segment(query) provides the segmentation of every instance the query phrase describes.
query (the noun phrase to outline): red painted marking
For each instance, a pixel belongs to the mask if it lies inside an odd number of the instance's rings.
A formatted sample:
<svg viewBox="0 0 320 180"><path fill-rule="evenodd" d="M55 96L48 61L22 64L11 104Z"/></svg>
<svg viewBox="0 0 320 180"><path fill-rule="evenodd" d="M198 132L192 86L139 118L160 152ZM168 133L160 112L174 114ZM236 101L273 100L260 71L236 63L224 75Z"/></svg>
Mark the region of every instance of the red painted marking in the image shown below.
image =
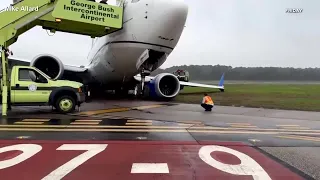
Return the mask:
<svg viewBox="0 0 320 180"><path fill-rule="evenodd" d="M224 152L222 152L216 151L218 152L213 152L210 154L211 156L212 157L218 161L224 163L233 165L237 165L241 164L241 160L237 157L228 153Z"/></svg>
<svg viewBox="0 0 320 180"><path fill-rule="evenodd" d="M19 150L15 151L12 151L8 152L0 153L0 160L3 160L1 161L11 159L21 154L23 152L21 151L17 151Z"/></svg>
<svg viewBox="0 0 320 180"><path fill-rule="evenodd" d="M37 144L42 146L42 150L30 158L14 166L3 169L0 169L0 175L1 179L26 179L28 180L41 179L49 174L56 169L85 151L75 150L71 151L67 150L55 150L63 144L108 144L107 148L102 152L94 156L79 166L63 178L64 180L99 179L177 179L185 180L194 179L208 180L206 179L245 179L252 180L253 176L233 175L219 170L207 164L199 158L199 149L203 146L193 142L151 141L146 142L136 141L44 141L18 140L16 141L0 141L0 148L7 146L18 144L29 144L27 143ZM224 146L243 153L249 156L257 162L268 174L272 180L283 180L287 179L294 180L303 179L295 173L246 144L229 142L209 142L207 141L200 144ZM132 163L168 163L169 174L131 174ZM222 163L239 164L240 160L236 157L227 153L213 152L211 156ZM0 153L0 162L8 158L1 155L7 153Z"/></svg>

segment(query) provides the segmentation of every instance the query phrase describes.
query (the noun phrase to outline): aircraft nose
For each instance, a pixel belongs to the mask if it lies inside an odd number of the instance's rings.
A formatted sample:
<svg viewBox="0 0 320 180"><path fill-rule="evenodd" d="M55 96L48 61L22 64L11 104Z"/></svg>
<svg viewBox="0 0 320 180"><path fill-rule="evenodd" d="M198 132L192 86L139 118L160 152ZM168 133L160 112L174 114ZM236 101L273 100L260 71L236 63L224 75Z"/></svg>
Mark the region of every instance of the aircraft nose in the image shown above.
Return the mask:
<svg viewBox="0 0 320 180"><path fill-rule="evenodd" d="M154 6L153 6L155 14L151 14L150 18L152 19L153 25L149 27L151 29L149 30L154 29L154 32L157 32L157 38L161 39L161 43L162 42L171 47L175 46L179 39L181 35L185 25L188 13L188 7L186 3L182 0L154 0Z"/></svg>

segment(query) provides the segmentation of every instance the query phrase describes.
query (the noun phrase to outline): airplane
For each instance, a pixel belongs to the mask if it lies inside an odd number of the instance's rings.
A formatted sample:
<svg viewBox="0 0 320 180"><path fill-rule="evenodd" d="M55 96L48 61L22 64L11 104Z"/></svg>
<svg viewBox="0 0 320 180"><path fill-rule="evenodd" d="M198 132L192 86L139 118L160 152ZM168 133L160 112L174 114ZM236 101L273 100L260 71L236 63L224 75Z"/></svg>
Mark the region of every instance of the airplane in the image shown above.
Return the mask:
<svg viewBox="0 0 320 180"><path fill-rule="evenodd" d="M40 54L31 60L30 65L39 69L55 80L61 79L81 82L89 87L91 94L100 90L114 90L118 94L127 94L130 90L134 90L134 94L140 97L150 97L156 99L171 99L178 95L183 86L215 88L224 91L224 73L222 76L219 85L209 85L189 82L179 81L175 75L168 73L161 73L154 77L150 76L151 72L159 68L167 59L176 46L180 38L186 23L188 12L188 5L182 0L125 0L123 4L124 11L123 24L123 28L120 30L99 38L94 38L91 49L87 58L90 63L86 66L82 66L78 67L64 64L60 59L53 55L49 54ZM9 61L17 61L26 62L26 60L15 58L9 58ZM116 1L118 6L120 1Z"/></svg>

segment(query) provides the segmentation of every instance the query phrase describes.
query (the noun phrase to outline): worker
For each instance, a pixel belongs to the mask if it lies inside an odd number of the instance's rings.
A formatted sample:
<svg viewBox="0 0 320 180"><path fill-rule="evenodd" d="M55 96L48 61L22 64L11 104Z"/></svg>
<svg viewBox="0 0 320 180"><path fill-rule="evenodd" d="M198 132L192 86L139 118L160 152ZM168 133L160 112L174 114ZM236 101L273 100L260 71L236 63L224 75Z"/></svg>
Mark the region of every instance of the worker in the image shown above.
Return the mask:
<svg viewBox="0 0 320 180"><path fill-rule="evenodd" d="M206 111L212 111L212 109L214 105L212 98L205 93L202 101L201 105L205 110Z"/></svg>

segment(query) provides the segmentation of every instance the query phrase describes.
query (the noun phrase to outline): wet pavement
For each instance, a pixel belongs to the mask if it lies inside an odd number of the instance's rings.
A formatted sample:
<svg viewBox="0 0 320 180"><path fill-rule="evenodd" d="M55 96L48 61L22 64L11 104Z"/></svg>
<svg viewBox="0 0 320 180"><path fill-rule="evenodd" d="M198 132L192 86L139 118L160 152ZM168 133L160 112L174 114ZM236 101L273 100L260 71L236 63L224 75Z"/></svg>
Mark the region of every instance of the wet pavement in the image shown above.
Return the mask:
<svg viewBox="0 0 320 180"><path fill-rule="evenodd" d="M211 112L204 112L202 108L197 105L163 103L147 101L111 101L102 101L92 102L81 107L81 111L66 115L59 114L46 107L35 108L25 107L13 107L7 118L2 118L0 122L0 176L9 179L21 179L25 174L13 174L22 169L27 173L33 170L29 167L40 166L44 169L32 174L28 179L88 179L89 173L91 179L202 179L313 179L320 179L320 172L314 169L320 165L319 157L320 139L320 113L312 112L286 111L255 108L227 107L218 106ZM101 147L107 146L98 155L86 159L87 155L83 155L81 165L72 165L71 160L86 150L90 155L90 144L97 144ZM11 145L26 144L32 143L36 146L20 147ZM212 156L204 157L200 155L200 149ZM55 150L64 144L67 152ZM69 172L61 171L52 173L60 168L68 168ZM242 162L247 164L246 168L237 169ZM40 148L38 153L32 156L32 151ZM13 159L20 156L16 163ZM216 148L217 152L210 153ZM80 144L79 147L71 144ZM49 158L56 157L54 161Z"/></svg>

